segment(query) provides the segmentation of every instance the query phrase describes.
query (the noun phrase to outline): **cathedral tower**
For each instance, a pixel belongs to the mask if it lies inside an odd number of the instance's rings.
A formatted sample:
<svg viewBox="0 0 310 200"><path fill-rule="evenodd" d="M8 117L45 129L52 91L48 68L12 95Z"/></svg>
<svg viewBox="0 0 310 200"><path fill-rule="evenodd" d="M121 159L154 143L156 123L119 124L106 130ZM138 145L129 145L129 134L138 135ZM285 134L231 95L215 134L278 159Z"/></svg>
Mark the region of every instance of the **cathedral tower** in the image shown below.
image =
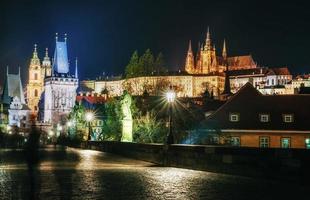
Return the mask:
<svg viewBox="0 0 310 200"><path fill-rule="evenodd" d="M190 40L189 42L189 46L186 59L185 66L185 71L189 73L190 74L194 73L195 70L194 65L194 56L192 51L191 42Z"/></svg>
<svg viewBox="0 0 310 200"><path fill-rule="evenodd" d="M215 47L212 47L212 43L209 29L208 27L206 38L205 45L202 51L201 52L201 73L206 74L207 74L215 70L211 67L216 65L216 60Z"/></svg>
<svg viewBox="0 0 310 200"><path fill-rule="evenodd" d="M40 96L42 92L43 88L43 84L42 70L39 57L38 56L37 50L37 46L35 43L34 48L34 50L33 55L30 62L29 69L29 76L27 87L27 103L29 108L30 108L33 115L36 115L38 111L38 103L40 99Z"/></svg>

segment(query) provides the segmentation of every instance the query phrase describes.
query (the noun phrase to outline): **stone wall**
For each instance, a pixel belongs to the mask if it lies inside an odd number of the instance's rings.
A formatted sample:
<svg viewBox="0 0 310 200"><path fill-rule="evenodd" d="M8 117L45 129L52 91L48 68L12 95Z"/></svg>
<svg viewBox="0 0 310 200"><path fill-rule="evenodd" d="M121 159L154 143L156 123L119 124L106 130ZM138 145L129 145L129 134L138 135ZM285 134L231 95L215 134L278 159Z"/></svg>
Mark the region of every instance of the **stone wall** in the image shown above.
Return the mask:
<svg viewBox="0 0 310 200"><path fill-rule="evenodd" d="M195 145L173 145L167 146L160 144L142 144L132 143L110 142L90 142L82 144L82 148L86 148L117 154L128 157L151 162L159 165L209 171L255 177L273 178L298 181L300 180L307 182L310 177L310 151L302 149L276 149L270 148L266 149L256 148L240 148L213 146Z"/></svg>

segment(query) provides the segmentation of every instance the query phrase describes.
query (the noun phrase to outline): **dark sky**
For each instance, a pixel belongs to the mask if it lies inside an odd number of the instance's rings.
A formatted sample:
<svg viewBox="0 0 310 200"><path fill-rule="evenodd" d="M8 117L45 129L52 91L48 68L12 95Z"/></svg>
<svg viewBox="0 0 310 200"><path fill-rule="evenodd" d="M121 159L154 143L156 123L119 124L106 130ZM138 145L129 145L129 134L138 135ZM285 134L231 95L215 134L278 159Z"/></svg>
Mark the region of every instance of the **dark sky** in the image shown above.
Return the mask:
<svg viewBox="0 0 310 200"><path fill-rule="evenodd" d="M256 61L261 65L273 67L286 65L295 73L310 72L310 18L309 5L304 2L291 1L291 3L268 1L211 1L156 0L152 1L142 0L118 1L114 0L104 1L86 0L64 1L28 1L0 0L0 53L1 81L4 76L5 66L9 65L12 71L17 72L17 67L21 65L24 81L27 77L27 69L33 49L33 44L37 42L41 60L44 54L44 47L50 47L50 57L53 53L55 32L68 34L69 57L73 60L77 56L79 60L79 71L82 79L97 77L103 72L116 75L122 73L125 66L132 53L136 49L141 53L147 48L151 48L154 53L163 52L168 65L172 69L179 69L183 65L189 39L193 40L193 47L196 51L198 40L203 40L208 26L210 26L212 39L219 51L222 47L222 40L226 38L229 55L252 54Z"/></svg>

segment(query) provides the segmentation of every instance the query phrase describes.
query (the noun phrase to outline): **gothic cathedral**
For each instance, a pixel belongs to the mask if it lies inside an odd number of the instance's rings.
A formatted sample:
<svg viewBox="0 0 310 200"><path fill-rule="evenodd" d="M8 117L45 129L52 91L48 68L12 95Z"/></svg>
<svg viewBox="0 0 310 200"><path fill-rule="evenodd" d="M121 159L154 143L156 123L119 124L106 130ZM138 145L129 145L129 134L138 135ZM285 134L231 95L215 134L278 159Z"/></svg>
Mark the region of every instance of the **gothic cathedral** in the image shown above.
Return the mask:
<svg viewBox="0 0 310 200"><path fill-rule="evenodd" d="M223 46L222 53L221 57L216 55L216 50L215 45L212 45L212 43L209 28L208 29L206 37L205 42L200 45L200 42L198 45L198 49L196 53L196 58L194 55L192 48L191 42L190 40L185 63L185 71L190 74L210 74L214 73L223 72L228 69L228 70L232 70L247 69L256 68L257 66L253 59L251 55L238 56L230 57L227 56L227 52L225 40Z"/></svg>

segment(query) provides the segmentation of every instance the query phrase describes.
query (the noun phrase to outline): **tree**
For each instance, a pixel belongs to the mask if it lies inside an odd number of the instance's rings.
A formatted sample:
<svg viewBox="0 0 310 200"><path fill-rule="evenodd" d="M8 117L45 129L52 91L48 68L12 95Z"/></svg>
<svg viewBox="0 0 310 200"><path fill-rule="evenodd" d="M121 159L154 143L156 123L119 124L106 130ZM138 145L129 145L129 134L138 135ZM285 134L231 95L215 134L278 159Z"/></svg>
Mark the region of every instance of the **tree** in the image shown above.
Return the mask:
<svg viewBox="0 0 310 200"><path fill-rule="evenodd" d="M160 52L156 58L154 65L155 71L156 69L157 74L164 74L168 71L167 70L165 66L165 63L164 58L162 53Z"/></svg>
<svg viewBox="0 0 310 200"><path fill-rule="evenodd" d="M139 64L143 70L143 74L141 75L151 75L154 70L154 57L150 49L147 49L144 54L140 57L139 62Z"/></svg>
<svg viewBox="0 0 310 200"><path fill-rule="evenodd" d="M119 141L121 140L122 132L122 116L120 102L118 99L113 98L105 104L105 109L104 116L106 116L106 118L104 121L102 128L103 129L102 134L98 137L102 140L108 140Z"/></svg>
<svg viewBox="0 0 310 200"><path fill-rule="evenodd" d="M129 78L141 75L142 71L139 60L139 58L137 50L132 54L132 55L130 60L128 64L125 69L125 74L126 78Z"/></svg>
<svg viewBox="0 0 310 200"><path fill-rule="evenodd" d="M146 113L146 115L141 115L143 114L139 113L134 121L134 141L142 143L151 143L158 142L162 143L163 142L165 138L166 132L163 121L157 119L157 118L154 111L153 110L151 111Z"/></svg>

